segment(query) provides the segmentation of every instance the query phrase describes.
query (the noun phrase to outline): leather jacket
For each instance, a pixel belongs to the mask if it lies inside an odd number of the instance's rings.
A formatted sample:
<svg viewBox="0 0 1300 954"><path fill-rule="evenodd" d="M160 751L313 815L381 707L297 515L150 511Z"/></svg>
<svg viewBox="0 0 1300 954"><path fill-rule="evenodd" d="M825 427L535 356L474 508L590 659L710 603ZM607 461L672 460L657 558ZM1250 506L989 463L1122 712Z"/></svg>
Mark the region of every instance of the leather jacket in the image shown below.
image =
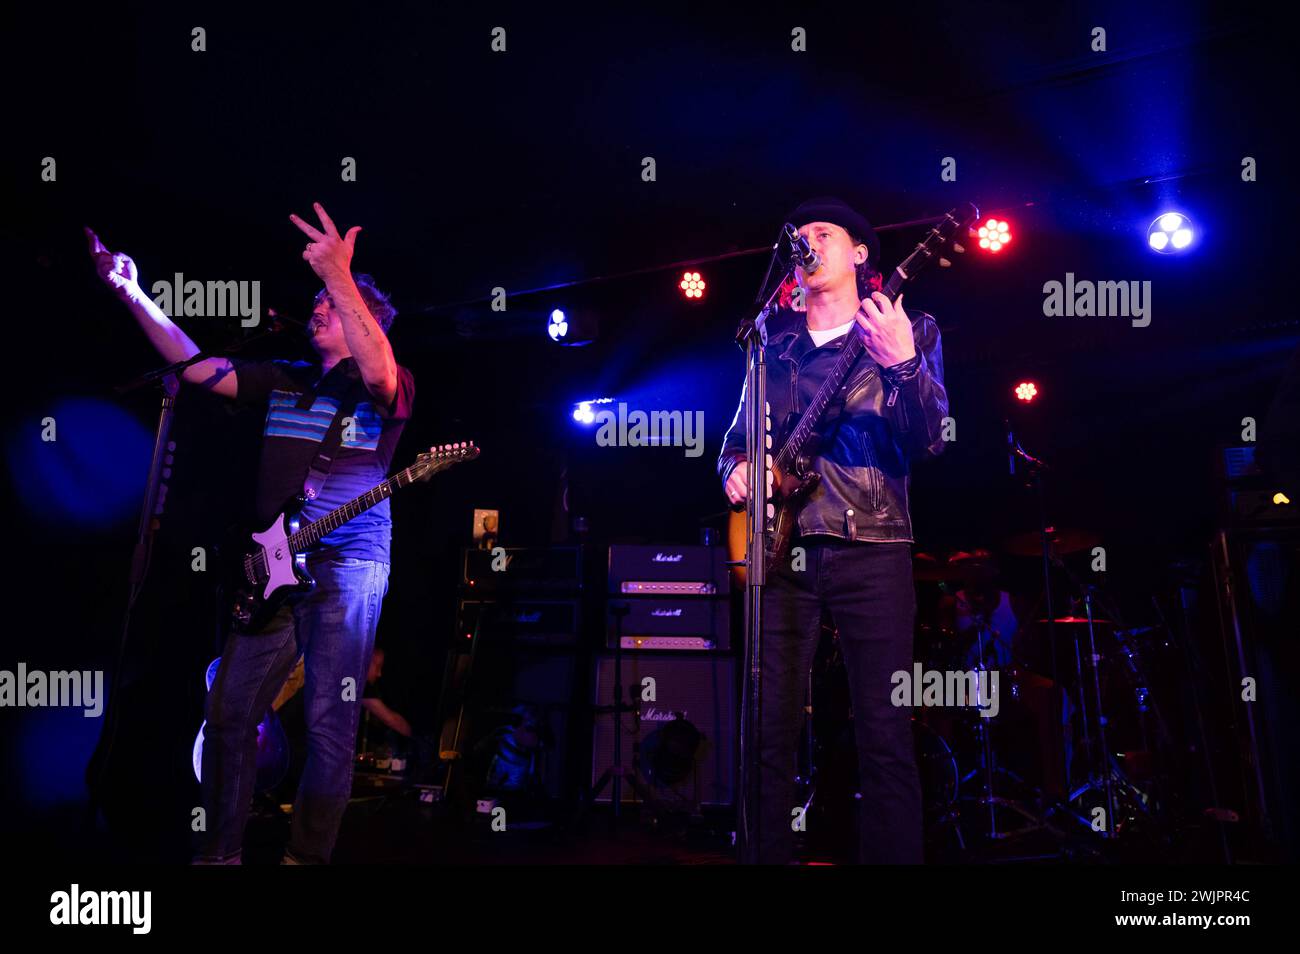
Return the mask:
<svg viewBox="0 0 1300 954"><path fill-rule="evenodd" d="M911 360L884 370L863 352L817 429L823 436L811 466L822 478L797 515L798 534L824 534L857 542L913 542L908 500L910 463L939 454L943 450L942 427L948 412L939 329L930 314L910 310L917 355ZM767 396L774 433L773 457L784 439L788 418L805 410L847 340L847 334L817 347L810 338L803 313L785 310L775 313L766 326ZM722 483L745 456L746 397L742 389L741 404L726 435L717 467Z"/></svg>

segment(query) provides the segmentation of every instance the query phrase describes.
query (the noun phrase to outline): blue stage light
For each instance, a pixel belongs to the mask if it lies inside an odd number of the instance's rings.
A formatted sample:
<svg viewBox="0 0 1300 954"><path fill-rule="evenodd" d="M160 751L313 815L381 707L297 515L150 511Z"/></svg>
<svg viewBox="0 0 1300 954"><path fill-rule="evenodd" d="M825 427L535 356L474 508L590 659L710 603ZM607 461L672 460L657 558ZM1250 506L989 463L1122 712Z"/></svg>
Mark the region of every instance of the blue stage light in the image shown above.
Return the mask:
<svg viewBox="0 0 1300 954"><path fill-rule="evenodd" d="M550 313L548 327L548 334L552 340L558 342L567 335L569 326L564 310L557 308Z"/></svg>
<svg viewBox="0 0 1300 954"><path fill-rule="evenodd" d="M1147 234L1149 247L1160 254L1176 254L1187 250L1193 243L1196 236L1193 224L1189 217L1180 212L1166 212L1155 219L1148 228Z"/></svg>
<svg viewBox="0 0 1300 954"><path fill-rule="evenodd" d="M572 414L573 420L584 425L589 425L595 422L595 412L592 405L613 404L614 398L605 397L586 401L582 401L575 404Z"/></svg>

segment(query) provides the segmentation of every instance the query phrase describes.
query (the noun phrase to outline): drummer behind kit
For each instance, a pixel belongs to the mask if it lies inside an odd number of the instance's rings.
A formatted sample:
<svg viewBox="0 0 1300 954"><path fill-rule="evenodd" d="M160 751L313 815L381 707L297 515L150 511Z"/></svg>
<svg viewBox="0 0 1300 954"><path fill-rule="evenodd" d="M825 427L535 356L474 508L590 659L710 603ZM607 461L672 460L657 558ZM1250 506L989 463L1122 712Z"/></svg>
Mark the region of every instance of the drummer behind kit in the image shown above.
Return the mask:
<svg viewBox="0 0 1300 954"><path fill-rule="evenodd" d="M1150 748L1159 737L1159 720L1136 640L1152 630L1122 626L1116 607L1072 570L1066 561L1089 553L1100 539L1087 531L1048 529L1051 566L1070 595L1070 611L1048 622L1029 607L1044 601L1041 592L1019 601L1004 585L1003 571L990 550L957 551L942 559L922 551L914 554L914 576L918 587L917 666L897 691L915 692L901 704L920 702L913 720L923 789L927 835L933 849L945 843L967 853L981 843L1001 843L1037 832L1056 845L1072 834L1094 840L1115 838L1158 811L1159 799L1138 785L1152 762ZM808 809L820 809L824 823L851 824L851 812L836 810L855 774L852 746L843 742L846 726L851 740L852 720L835 630L828 625L809 681L809 739L800 771ZM992 700L978 691L937 696L923 692L915 683L936 673L946 682L964 676L964 684L995 688ZM1000 550L1009 558L1042 558L1042 532L1009 537ZM1047 660L1054 655L1044 644L1049 630L1056 634L1057 679L1026 665L1026 659Z"/></svg>

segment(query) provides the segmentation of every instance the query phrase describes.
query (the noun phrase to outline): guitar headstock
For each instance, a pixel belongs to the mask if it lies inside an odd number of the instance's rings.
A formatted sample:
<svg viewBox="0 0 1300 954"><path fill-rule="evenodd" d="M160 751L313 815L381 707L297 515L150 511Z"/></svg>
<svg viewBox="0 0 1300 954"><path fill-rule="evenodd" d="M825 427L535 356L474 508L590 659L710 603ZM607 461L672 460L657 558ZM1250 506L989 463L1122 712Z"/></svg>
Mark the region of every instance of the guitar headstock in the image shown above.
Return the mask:
<svg viewBox="0 0 1300 954"><path fill-rule="evenodd" d="M921 244L934 251L951 243L952 251L958 254L964 253L965 249L961 244L955 241L956 237L966 235L979 217L979 209L972 203L966 202L948 211L940 222L933 227Z"/></svg>
<svg viewBox="0 0 1300 954"><path fill-rule="evenodd" d="M942 257L939 253L947 246L956 254L964 254L965 248L955 240L959 236L965 236L979 216L979 209L972 203L967 202L950 210L932 227L904 261L892 273L883 290L892 299L907 281L911 280L924 266L937 257L941 267L948 267L952 262Z"/></svg>
<svg viewBox="0 0 1300 954"><path fill-rule="evenodd" d="M457 463L475 459L480 455L480 449L471 441L432 446L420 455L410 469L417 480L424 480L436 473Z"/></svg>

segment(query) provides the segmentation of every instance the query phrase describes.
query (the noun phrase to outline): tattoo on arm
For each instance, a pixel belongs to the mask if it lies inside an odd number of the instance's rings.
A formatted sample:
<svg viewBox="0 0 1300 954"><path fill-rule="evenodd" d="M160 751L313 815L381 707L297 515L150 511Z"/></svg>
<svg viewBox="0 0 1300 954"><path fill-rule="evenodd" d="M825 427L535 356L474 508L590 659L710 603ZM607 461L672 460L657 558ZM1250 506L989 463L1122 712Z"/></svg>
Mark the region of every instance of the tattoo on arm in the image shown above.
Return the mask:
<svg viewBox="0 0 1300 954"><path fill-rule="evenodd" d="M370 336L371 333L362 313L354 309L350 309L349 313L363 332L365 336Z"/></svg>

